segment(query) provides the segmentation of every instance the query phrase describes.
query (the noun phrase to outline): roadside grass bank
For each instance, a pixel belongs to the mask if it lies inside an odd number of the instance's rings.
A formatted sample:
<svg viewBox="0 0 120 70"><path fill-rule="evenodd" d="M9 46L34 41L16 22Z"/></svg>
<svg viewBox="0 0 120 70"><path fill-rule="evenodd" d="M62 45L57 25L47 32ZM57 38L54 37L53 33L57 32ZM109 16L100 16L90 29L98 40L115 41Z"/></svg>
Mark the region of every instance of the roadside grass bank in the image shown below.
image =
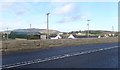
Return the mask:
<svg viewBox="0 0 120 70"><path fill-rule="evenodd" d="M3 54L15 53L20 52L28 52L36 50L45 49L56 47L61 47L74 46L72 47L81 45L86 44L96 44L107 43L111 43L118 42L118 38L82 38L80 39L62 39L50 40L52 39L46 40L14 40L2 41L2 48L1 47L0 49L2 49L2 55Z"/></svg>

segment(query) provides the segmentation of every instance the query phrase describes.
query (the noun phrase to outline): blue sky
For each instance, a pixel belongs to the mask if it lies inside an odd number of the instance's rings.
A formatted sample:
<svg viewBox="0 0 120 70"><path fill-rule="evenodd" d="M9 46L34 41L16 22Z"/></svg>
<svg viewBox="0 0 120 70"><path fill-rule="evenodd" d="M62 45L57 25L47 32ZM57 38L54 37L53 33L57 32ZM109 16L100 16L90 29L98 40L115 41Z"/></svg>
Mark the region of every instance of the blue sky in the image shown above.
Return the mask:
<svg viewBox="0 0 120 70"><path fill-rule="evenodd" d="M31 23L32 27L33 28L46 29L46 13L50 12L49 19L49 28L52 29L61 31L65 32L69 31L86 30L87 30L87 21L85 20L90 19L91 21L89 22L90 28L90 30L112 30L112 26L114 26L114 30L117 31L118 31L118 3L116 2L4 2L6 3L1 3L1 10L0 12L2 13L0 19L0 24L2 24L2 27L0 27L0 31L6 30L8 28L9 30L18 29L25 29L31 27L29 26Z"/></svg>

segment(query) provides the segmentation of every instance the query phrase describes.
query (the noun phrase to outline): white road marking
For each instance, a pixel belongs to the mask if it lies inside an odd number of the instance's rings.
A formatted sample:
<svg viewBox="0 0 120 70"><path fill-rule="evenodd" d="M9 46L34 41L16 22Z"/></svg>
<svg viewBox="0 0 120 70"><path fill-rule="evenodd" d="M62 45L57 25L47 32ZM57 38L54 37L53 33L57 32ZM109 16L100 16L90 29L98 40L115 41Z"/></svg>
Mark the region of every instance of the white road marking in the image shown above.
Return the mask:
<svg viewBox="0 0 120 70"><path fill-rule="evenodd" d="M114 47L104 48L99 49L95 50L92 50L80 52L73 53L61 55L55 56L50 57L42 59L38 59L27 61L17 63L13 64L11 64L0 66L0 68L4 68L2 69L7 68L11 68L21 66L28 65L36 63L44 62L47 61L54 60L67 57L75 56L85 54L96 52L110 49L119 47L117 46L112 46Z"/></svg>

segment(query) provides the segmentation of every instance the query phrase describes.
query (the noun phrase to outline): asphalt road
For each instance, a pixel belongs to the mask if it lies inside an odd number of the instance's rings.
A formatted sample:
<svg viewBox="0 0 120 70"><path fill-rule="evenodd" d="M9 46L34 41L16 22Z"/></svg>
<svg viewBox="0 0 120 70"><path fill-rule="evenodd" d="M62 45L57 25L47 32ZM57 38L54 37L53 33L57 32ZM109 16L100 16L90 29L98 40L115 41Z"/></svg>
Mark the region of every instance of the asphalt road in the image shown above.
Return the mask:
<svg viewBox="0 0 120 70"><path fill-rule="evenodd" d="M118 43L110 43L106 44L97 44L87 45L83 45L71 47L65 47L53 48L47 49L31 52L22 53L12 54L2 56L2 60L3 68L118 68Z"/></svg>

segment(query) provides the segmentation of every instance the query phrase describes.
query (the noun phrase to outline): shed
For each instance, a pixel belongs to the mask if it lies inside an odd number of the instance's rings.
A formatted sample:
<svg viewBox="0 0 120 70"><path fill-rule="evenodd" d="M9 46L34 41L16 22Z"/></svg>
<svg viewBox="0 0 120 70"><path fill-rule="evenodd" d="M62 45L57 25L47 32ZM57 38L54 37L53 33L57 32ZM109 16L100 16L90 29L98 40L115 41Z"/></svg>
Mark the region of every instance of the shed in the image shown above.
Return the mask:
<svg viewBox="0 0 120 70"><path fill-rule="evenodd" d="M62 39L62 36L58 34L58 35L53 37L53 36L49 38L52 39Z"/></svg>

